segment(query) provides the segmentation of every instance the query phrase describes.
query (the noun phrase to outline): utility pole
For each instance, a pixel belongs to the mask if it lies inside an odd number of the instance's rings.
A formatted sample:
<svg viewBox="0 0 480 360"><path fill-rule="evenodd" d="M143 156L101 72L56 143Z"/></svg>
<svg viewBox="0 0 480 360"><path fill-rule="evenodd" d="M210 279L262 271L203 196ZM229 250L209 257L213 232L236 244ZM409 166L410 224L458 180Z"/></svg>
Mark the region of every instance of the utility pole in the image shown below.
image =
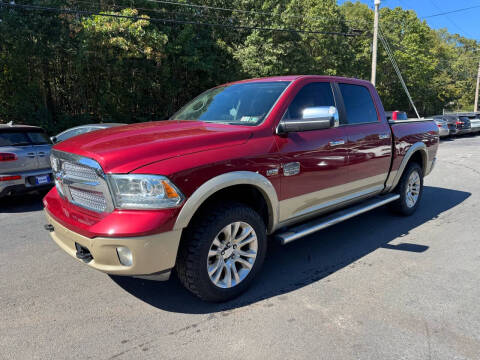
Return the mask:
<svg viewBox="0 0 480 360"><path fill-rule="evenodd" d="M376 78L377 56L378 35L379 19L379 9L381 0L374 0L375 9L374 22L373 46L372 55L372 66L371 81L374 86L376 83Z"/></svg>
<svg viewBox="0 0 480 360"><path fill-rule="evenodd" d="M478 99L479 95L480 79L480 62L479 60L479 65L477 79L476 88L475 97L474 112L478 112Z"/></svg>

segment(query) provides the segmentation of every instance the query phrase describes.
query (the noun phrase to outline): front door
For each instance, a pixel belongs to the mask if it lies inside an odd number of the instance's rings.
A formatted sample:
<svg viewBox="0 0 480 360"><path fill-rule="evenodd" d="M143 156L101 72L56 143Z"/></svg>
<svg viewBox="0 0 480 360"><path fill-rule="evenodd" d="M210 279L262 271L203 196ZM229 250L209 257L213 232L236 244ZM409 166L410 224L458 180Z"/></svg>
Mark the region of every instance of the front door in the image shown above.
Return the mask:
<svg viewBox="0 0 480 360"><path fill-rule="evenodd" d="M344 188L345 180L348 176L348 152L346 146L347 139L344 127L336 127L327 129L301 132L292 132L287 134L277 135L276 139L278 147L281 166L280 170L281 180L280 206L279 211L280 223L286 224L291 220L309 216L333 205L340 197L345 196L346 192ZM327 82L311 82L304 85L299 91L290 104L284 116L288 119L301 119L304 108L323 106L336 106L331 84Z"/></svg>

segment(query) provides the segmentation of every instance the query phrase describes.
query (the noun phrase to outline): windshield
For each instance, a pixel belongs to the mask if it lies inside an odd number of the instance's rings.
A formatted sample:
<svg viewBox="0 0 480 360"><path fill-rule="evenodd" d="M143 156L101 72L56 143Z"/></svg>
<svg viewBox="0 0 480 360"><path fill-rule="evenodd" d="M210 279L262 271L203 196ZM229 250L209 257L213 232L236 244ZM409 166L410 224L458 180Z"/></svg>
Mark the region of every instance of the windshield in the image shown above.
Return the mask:
<svg viewBox="0 0 480 360"><path fill-rule="evenodd" d="M82 134L96 130L101 129L96 127L83 126L78 128L70 129L56 136L56 140L55 140L57 143Z"/></svg>
<svg viewBox="0 0 480 360"><path fill-rule="evenodd" d="M254 126L260 124L264 119L279 97L290 82L282 81L275 82L255 82L235 84L231 85L218 87L205 92L186 105L179 111L170 118L177 120L197 120L202 121Z"/></svg>

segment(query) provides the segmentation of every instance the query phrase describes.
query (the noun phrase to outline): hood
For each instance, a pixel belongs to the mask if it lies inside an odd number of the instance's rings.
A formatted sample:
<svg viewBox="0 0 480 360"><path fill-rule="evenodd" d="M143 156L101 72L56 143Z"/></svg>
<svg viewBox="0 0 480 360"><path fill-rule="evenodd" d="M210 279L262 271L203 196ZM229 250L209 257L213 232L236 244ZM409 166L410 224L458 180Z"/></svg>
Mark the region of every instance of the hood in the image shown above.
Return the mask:
<svg viewBox="0 0 480 360"><path fill-rule="evenodd" d="M106 173L127 173L145 165L170 158L198 152L237 145L246 142L252 134L251 128L243 126L237 126L196 121L185 121L172 120L134 124L95 131L77 136L55 145L54 149L91 158L97 161Z"/></svg>

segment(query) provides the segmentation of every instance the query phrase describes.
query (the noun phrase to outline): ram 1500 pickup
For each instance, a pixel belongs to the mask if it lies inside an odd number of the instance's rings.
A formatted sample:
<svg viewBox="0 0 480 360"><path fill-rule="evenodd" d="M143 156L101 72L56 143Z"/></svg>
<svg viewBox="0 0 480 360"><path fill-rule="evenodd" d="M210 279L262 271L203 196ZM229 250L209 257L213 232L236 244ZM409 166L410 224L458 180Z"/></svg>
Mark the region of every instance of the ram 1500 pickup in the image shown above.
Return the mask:
<svg viewBox="0 0 480 360"><path fill-rule="evenodd" d="M399 213L410 216L417 208L422 197L423 179L433 168L439 139L437 126L430 120L387 122L382 104L374 87L366 81L327 76L283 76L241 81L219 86L205 92L183 107L167 121L132 124L80 135L56 145L52 150L51 163L57 185L43 198L50 236L64 251L91 267L109 274L124 275L165 281L174 269L185 287L205 301L223 301L235 297L247 288L260 270L266 254L268 235L284 244L387 203Z"/></svg>

